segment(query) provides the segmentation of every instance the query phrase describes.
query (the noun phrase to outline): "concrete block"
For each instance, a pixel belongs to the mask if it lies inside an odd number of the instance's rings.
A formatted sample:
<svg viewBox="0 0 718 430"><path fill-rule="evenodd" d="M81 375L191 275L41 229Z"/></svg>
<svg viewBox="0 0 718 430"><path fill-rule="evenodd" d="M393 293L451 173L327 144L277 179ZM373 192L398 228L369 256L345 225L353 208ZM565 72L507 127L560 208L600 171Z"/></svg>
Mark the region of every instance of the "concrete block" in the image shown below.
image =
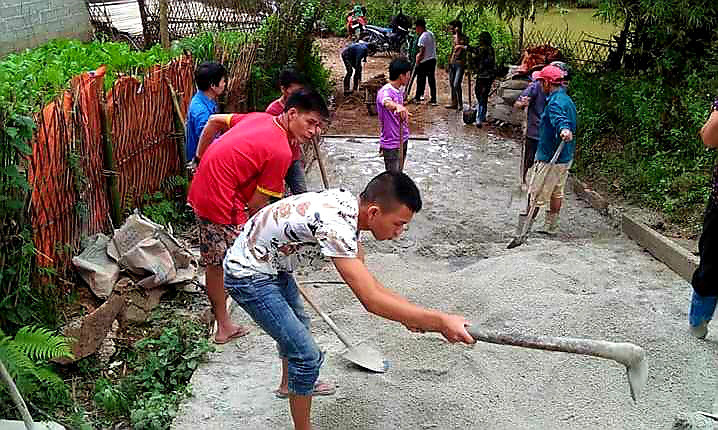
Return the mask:
<svg viewBox="0 0 718 430"><path fill-rule="evenodd" d="M640 245L647 249L649 253L662 262L683 278L690 282L692 276L698 265L699 259L688 251L676 243L660 234L648 226L636 219L628 215L624 214L622 217L622 231Z"/></svg>

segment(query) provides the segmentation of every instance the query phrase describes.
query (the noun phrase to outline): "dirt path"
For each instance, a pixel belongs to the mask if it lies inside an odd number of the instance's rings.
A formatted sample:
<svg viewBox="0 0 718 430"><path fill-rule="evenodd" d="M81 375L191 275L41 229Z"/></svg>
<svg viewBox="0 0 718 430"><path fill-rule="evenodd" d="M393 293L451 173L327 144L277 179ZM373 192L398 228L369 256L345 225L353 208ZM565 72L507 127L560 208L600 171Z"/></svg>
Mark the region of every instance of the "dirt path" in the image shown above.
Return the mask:
<svg viewBox="0 0 718 430"><path fill-rule="evenodd" d="M315 338L328 355L321 376L339 384L337 395L315 399L313 413L316 429L608 429L670 429L678 414L712 409L718 375L716 333L703 343L688 337L686 325L690 286L609 225L606 220L569 193L562 216L561 233L554 239L532 233L527 244L511 251L505 249L514 232L518 203L507 209L509 191L515 183L519 155L517 142L460 123L459 116L438 107L426 126L430 141L411 141L406 171L420 184L425 206L399 241L379 242L364 234L369 267L384 284L418 303L466 315L476 323L495 329L635 342L647 350L650 368L648 385L644 397L632 403L623 367L600 359L480 344L472 348L444 343L438 335L414 335L399 325L368 314L345 286L321 284L310 290L320 305L353 339L364 340L383 351L392 364L387 374L367 374L341 359L342 344L313 312ZM194 396L185 404L173 427L179 429L291 429L287 401L274 398L272 392L278 384L279 368L273 341L254 325L252 334L212 355L211 362L198 369L192 380ZM329 139L325 148L332 184L359 193L367 180L384 169L374 139ZM327 267L298 273L300 282L338 279L332 267ZM310 189L322 188L315 168L310 177ZM235 320L250 323L240 309L234 312Z"/></svg>

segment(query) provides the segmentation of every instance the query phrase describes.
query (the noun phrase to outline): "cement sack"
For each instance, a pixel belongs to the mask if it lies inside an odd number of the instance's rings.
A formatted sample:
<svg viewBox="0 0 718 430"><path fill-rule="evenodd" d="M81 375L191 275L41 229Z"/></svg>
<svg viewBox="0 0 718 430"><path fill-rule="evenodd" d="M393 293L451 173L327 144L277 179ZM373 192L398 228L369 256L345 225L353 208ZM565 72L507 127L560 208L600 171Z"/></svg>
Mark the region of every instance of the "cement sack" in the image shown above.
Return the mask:
<svg viewBox="0 0 718 430"><path fill-rule="evenodd" d="M114 238L108 243L107 252L122 268L136 275L147 276L137 283L145 288L153 288L160 285L187 281L192 279L196 271L197 263L191 252L180 243L160 225L153 222L136 211L133 215L128 218L120 229L115 230Z"/></svg>
<svg viewBox="0 0 718 430"><path fill-rule="evenodd" d="M74 264L83 280L87 283L92 291L98 298L107 299L119 277L120 272L120 268L107 254L107 246L110 239L101 232L89 238L89 243L82 253L72 259L72 263Z"/></svg>

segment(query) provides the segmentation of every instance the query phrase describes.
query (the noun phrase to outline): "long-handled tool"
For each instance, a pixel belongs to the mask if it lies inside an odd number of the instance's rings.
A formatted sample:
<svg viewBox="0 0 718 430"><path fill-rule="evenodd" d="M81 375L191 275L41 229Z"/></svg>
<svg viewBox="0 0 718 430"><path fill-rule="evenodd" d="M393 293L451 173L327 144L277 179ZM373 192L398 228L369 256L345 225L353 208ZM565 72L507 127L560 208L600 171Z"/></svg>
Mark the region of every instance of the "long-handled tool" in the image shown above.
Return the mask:
<svg viewBox="0 0 718 430"><path fill-rule="evenodd" d="M517 235L506 248L511 249L519 246L524 243L529 233L535 219L534 213L537 207L537 195L531 196L531 191L533 188L533 182L537 176L541 176L542 180L541 186L535 189L537 190L536 194L540 193L544 187L547 174L538 174L538 171L537 174L533 175L529 189L529 194L531 201L529 205L529 210L527 215L528 219L523 222L519 221L519 231ZM562 140L548 164L541 166L544 169L551 169L555 164L566 143Z"/></svg>
<svg viewBox="0 0 718 430"><path fill-rule="evenodd" d="M641 393L647 381L648 367L644 349L632 343L625 342L619 343L587 339L543 336L531 336L512 333L502 333L482 329L473 325L466 328L468 332L476 341L527 348L594 356L612 360L625 365L631 396L634 401Z"/></svg>
<svg viewBox="0 0 718 430"><path fill-rule="evenodd" d="M512 204L514 199L518 200L522 197L523 190L522 188L524 184L524 166L526 158L526 140L524 137L524 142L521 143L521 156L519 165L519 169L518 183L517 187L513 188L511 193L507 207L510 208ZM528 124L527 117L528 115L527 108L524 108L524 113L522 122L523 136L526 137L527 128Z"/></svg>
<svg viewBox="0 0 718 430"><path fill-rule="evenodd" d="M318 163L324 188L326 189L329 187L327 174L321 155L319 145L319 137L316 136L312 138L312 143Z"/></svg>
<svg viewBox="0 0 718 430"><path fill-rule="evenodd" d="M470 71L467 70L468 85L469 101L468 109L462 107L463 113L463 122L468 125L474 124L476 120L477 111L474 109L472 101L472 87L471 85L472 79Z"/></svg>
<svg viewBox="0 0 718 430"><path fill-rule="evenodd" d="M416 61L415 61L411 71L409 82L405 89L403 96L403 98L406 102L408 96L410 96L412 86L416 76L416 69L417 65Z"/></svg>
<svg viewBox="0 0 718 430"><path fill-rule="evenodd" d="M389 366L388 361L384 359L381 353L370 347L364 344L353 344L343 331L342 332L329 316L319 309L317 305L312 301L302 287L297 286L301 295L329 326L337 335L347 348L347 350L343 355L344 358L360 367L379 373L385 373Z"/></svg>
<svg viewBox="0 0 718 430"><path fill-rule="evenodd" d="M400 164L399 168L399 172L403 172L405 160L405 156L404 145L405 145L403 131L404 125L404 121L400 114L399 116L399 162Z"/></svg>

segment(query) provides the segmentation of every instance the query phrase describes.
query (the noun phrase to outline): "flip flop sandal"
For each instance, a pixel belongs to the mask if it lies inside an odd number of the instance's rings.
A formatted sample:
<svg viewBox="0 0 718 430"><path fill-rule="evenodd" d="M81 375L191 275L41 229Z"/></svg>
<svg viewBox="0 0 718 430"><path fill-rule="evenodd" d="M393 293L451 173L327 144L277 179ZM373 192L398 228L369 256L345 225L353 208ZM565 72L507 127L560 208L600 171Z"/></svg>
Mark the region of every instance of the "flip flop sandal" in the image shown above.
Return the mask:
<svg viewBox="0 0 718 430"><path fill-rule="evenodd" d="M315 388L311 396L327 396L335 394L336 390L336 386L332 384L326 383L322 381L317 381L315 384ZM274 391L276 397L281 399L285 399L289 397L289 393L281 393L278 389ZM321 389L317 389L321 385L325 385L328 387Z"/></svg>
<svg viewBox="0 0 718 430"><path fill-rule="evenodd" d="M241 327L240 328L226 339L227 340L222 341L218 341L215 336L214 341L214 343L218 345L223 345L233 340L244 336L250 333L251 330L249 328Z"/></svg>

